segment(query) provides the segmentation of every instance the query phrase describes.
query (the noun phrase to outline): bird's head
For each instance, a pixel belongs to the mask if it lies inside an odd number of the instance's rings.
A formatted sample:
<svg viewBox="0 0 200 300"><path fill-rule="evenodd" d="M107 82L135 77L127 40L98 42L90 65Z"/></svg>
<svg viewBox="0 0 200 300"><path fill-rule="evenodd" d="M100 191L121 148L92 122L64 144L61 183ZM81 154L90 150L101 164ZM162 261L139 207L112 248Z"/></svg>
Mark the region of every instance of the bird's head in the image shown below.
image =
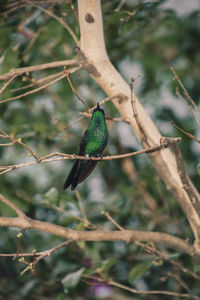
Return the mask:
<svg viewBox="0 0 200 300"><path fill-rule="evenodd" d="M93 114L95 112L102 112L104 116L104 110L100 108L98 101L97 103L97 107L93 110Z"/></svg>

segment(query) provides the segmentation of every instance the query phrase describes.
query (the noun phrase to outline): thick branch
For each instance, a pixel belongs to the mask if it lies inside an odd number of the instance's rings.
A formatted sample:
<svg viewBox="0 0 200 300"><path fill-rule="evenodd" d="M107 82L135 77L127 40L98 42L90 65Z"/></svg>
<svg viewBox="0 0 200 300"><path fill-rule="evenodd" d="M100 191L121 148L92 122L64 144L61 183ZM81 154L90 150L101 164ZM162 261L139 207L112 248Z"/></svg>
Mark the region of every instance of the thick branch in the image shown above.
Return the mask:
<svg viewBox="0 0 200 300"><path fill-rule="evenodd" d="M16 227L20 229L31 229L38 230L44 232L50 233L57 236L63 237L67 239L71 239L75 241L114 241L119 240L127 242L133 241L154 242L159 244L162 243L168 247L178 249L191 255L195 254L194 253L194 249L192 245L185 241L179 238L172 236L168 234L157 232L148 232L131 230L115 231L101 231L97 230L91 231L82 231L74 230L63 227L49 223L45 222L38 221L27 217L25 219L20 217L12 218L4 217L0 217L0 226L12 227Z"/></svg>
<svg viewBox="0 0 200 300"><path fill-rule="evenodd" d="M128 242L132 240L137 241L151 241L157 243L163 243L172 248L177 248L193 256L194 252L193 246L186 241L168 234L157 232L149 232L129 230L117 231L99 231L101 230L93 231L81 231L75 230L52 224L47 222L43 222L32 219L28 217L17 207L11 202L7 199L0 193L0 200L12 209L17 213L18 217L13 218L5 217L0 217L0 226L12 227L16 227L22 229L33 229L49 233L75 241L81 241L79 240L90 241L111 241L120 240Z"/></svg>
<svg viewBox="0 0 200 300"><path fill-rule="evenodd" d="M111 63L107 55L105 47L101 13L100 0L87 0L83 1L79 0L78 3L80 28L81 34L81 46L79 50L77 47L77 52L80 62L94 79L110 97L111 96L121 93L121 97L117 97L112 101L121 114L123 119L127 120L130 125L140 139L142 138L140 131L133 116L130 95L130 88ZM157 171L166 184L167 188L173 192L180 205L184 211L190 224L197 242L200 237L199 229L200 227L200 213L197 212L191 200L183 187L183 185L176 162L175 155L168 149L165 150L156 154L151 154L150 156ZM145 129L145 140L147 145L144 144L145 148L148 145L154 146L158 143L161 137L159 132L156 127L143 108L136 96L133 95L136 109L140 123ZM191 182L192 189L196 189L195 188Z"/></svg>

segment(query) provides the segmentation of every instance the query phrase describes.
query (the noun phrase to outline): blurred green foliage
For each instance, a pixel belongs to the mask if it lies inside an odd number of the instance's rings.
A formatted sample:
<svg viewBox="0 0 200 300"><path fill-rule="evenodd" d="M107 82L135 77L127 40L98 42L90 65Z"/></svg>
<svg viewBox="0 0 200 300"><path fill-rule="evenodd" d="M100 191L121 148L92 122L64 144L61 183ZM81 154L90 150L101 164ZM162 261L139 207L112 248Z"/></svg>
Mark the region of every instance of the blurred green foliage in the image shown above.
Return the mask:
<svg viewBox="0 0 200 300"><path fill-rule="evenodd" d="M197 136L199 130L187 104L176 96L177 83L174 79L169 67L174 67L195 103L199 106L200 80L198 43L200 39L199 13L198 9L180 16L174 9L167 9L163 6L167 1L126 1L120 10L115 11L120 1L102 1L105 40L110 59L128 81L133 77L141 76L136 81L136 93L164 136L182 136L181 147L187 172L199 190L199 145L171 126L171 120L185 130ZM0 257L0 299L91 299L114 299L118 293L125 299L132 296L129 292L115 289L105 284L100 284L94 280L81 277L83 273L93 275L98 268L107 279L112 279L134 288L150 290L174 290L177 283L169 274L175 272L186 282L191 292L197 295L200 293L199 282L185 273L180 274L167 262L155 263L154 257L132 243L117 242L100 242L74 243L56 252L52 256L40 261L37 265L35 271L27 273L23 276L18 275L25 268L24 264L10 258ZM123 227L138 230L165 232L179 237L193 239L192 233L185 217L177 202L155 172L149 159L144 155L128 160L129 169L123 160L100 162L94 173L79 187L81 198L88 218L92 224L99 225L108 230L116 229L100 211L109 211L112 217ZM79 117L79 113L86 110L72 92L66 79L37 93L14 101L1 104L0 127L9 134L21 139L40 156L53 152L76 153L80 139L89 122L87 118L65 129L64 128ZM15 10L10 11L14 2L9 1L2 6L0 21L0 74L8 73L11 68L22 67L60 60L70 59L74 56L73 49L75 45L68 33L57 21L31 5L23 5ZM66 160L23 168L1 175L0 188L2 194L19 207L30 217L75 229L84 230L84 225L79 219L81 215L78 203L74 192L62 190L64 180L73 163ZM107 121L110 137L105 154L118 154L141 149L128 125L123 126L123 140L120 133L123 124ZM79 71L71 76L74 86L90 107L106 96L85 71ZM34 249L41 251L51 248L64 240L60 238L41 232L28 231L23 233L20 243L20 251L30 252ZM63 68L58 68L29 73L17 78L2 95L1 100L26 92L13 90L59 71ZM0 148L1 165L7 165L30 161L26 150L19 145ZM78 25L69 5L64 0L62 4L42 4L43 7L52 11L67 22L78 36ZM16 253L18 242L16 229L0 228L1 236L0 253ZM172 258L191 270L200 272L200 265L195 259L177 252L168 250ZM104 107L107 116L118 117L118 113L110 101ZM11 209L0 203L0 216L15 216ZM147 299L161 299L158 294ZM179 286L178 292L186 292L183 287ZM171 299L171 296L161 296L165 299ZM145 298L137 294L137 299Z"/></svg>

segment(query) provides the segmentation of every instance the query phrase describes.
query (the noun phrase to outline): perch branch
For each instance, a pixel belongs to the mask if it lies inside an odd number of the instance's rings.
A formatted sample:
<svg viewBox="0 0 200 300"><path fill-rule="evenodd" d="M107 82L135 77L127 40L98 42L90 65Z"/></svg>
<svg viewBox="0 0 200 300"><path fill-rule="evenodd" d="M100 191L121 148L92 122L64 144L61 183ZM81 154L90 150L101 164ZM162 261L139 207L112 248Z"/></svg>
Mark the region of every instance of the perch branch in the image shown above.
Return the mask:
<svg viewBox="0 0 200 300"><path fill-rule="evenodd" d="M164 149L169 146L168 145L168 140L171 140L167 138L167 142L157 146L144 149L134 152L123 154L110 156L100 157L93 157L81 156L73 154L69 154L59 153L57 152L46 155L42 157L38 158L38 160L30 162L18 164L5 166L0 166L0 174L3 174L8 172L12 170L33 165L40 163L44 163L54 161L69 159L74 160L74 159L89 160L95 160L99 161L106 160L121 159L138 155L146 153L151 153L159 151ZM180 139L178 138L174 138L176 139L172 139L175 143L179 141Z"/></svg>

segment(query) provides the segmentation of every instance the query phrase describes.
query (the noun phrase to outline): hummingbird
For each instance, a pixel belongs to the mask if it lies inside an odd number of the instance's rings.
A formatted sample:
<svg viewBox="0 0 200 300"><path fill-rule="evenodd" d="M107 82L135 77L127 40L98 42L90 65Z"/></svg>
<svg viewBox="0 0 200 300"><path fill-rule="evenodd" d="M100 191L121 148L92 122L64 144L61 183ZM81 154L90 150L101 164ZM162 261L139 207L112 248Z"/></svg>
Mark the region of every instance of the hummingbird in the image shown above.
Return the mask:
<svg viewBox="0 0 200 300"><path fill-rule="evenodd" d="M104 110L100 108L99 103L97 103L97 107L93 111L91 120L88 128L85 132L82 138L80 143L78 155L82 156L97 157L102 157L103 150L106 146L108 139L108 132L105 120ZM94 169L98 161L92 160L81 160L77 159L74 164L64 184L63 190L67 188L71 185L71 190L75 189L79 183L83 182L90 174Z"/></svg>

